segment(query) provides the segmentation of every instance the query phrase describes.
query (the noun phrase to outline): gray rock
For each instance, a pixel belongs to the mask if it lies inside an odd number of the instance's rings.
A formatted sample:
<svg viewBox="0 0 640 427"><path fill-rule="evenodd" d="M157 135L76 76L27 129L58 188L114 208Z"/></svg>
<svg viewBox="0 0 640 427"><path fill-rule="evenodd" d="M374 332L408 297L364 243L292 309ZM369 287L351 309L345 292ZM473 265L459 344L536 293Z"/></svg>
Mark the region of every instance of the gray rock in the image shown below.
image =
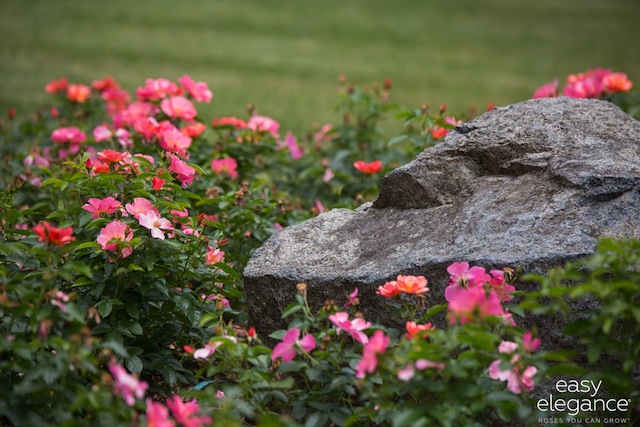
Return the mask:
<svg viewBox="0 0 640 427"><path fill-rule="evenodd" d="M318 309L328 298L342 304L355 286L360 290L361 310L367 320L389 324L389 314L384 308L384 299L376 294L377 287L401 274L424 275L429 279L428 305L444 302L444 291L448 278L446 267L454 262L464 261L490 269L509 267L540 273L571 260L592 254L599 236L633 236L640 227L640 123L609 103L596 100L581 100L561 97L532 100L492 110L450 132L442 143L421 153L415 160L391 172L382 179L378 200L354 210L337 209L276 233L253 255L243 274L249 303L251 323L263 337L287 324L281 320L282 310L294 299L296 283L306 282L311 306Z"/></svg>

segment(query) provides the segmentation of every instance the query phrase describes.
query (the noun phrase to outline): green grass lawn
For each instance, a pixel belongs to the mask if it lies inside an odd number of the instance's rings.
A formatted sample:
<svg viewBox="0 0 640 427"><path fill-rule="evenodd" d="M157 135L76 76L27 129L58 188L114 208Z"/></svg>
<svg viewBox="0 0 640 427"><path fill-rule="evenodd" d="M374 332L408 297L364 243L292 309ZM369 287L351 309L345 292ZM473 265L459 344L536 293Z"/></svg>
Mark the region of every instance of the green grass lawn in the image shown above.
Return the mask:
<svg viewBox="0 0 640 427"><path fill-rule="evenodd" d="M314 122L335 121L339 74L366 86L391 77L394 83L392 99L410 109L427 102L435 106L446 102L452 111L463 111L472 104L482 110L488 102L502 105L527 99L536 87L555 78L564 79L567 74L601 66L628 73L629 77L640 85L640 2L636 0L484 0L437 1L433 0L289 0L170 0L146 1L0 0L0 111L3 117L11 106L24 118L48 99L42 88L50 79L65 76L73 82L85 82L111 75L132 91L149 77L175 78L187 73L197 80L207 81L215 95L212 104L201 110L202 116L244 115L247 103L254 103L262 114L270 115L283 123L283 127L302 132Z"/></svg>

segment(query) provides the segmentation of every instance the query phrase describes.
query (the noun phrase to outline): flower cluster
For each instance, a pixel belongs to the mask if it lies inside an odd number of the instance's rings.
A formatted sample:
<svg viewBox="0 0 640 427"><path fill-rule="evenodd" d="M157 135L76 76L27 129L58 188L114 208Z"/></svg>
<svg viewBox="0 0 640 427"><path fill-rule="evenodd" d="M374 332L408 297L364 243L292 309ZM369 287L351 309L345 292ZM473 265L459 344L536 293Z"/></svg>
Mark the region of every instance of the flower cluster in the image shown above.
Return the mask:
<svg viewBox="0 0 640 427"><path fill-rule="evenodd" d="M611 94L621 92L628 92L634 86L625 73L617 72L613 72L609 69L596 68L595 70L590 69L583 73L574 74L570 74L567 78L566 84L563 88L561 93L565 96L575 98L599 98L606 94ZM558 81L555 80L543 85L534 92L532 98L555 97L559 95L558 86Z"/></svg>
<svg viewBox="0 0 640 427"><path fill-rule="evenodd" d="M502 303L511 300L510 294L516 289L505 280L504 270L491 270L488 275L484 268L475 266L470 268L468 263L464 262L452 263L447 269L450 275L449 284L445 290L445 297L449 304L449 323L466 323L492 316L503 316L506 322L513 323L512 319L509 313L502 307Z"/></svg>
<svg viewBox="0 0 640 427"><path fill-rule="evenodd" d="M515 351L520 347L516 342L504 341L499 345L498 351L502 354L511 355L508 362L498 359L493 362L489 368L489 375L493 380L507 381L507 387L513 393L518 394L524 391L528 392L532 390L534 386L533 378L537 372L536 366L525 366L522 362L522 356ZM531 332L526 332L523 337L522 348L523 353L531 353L536 351L540 345L540 338L532 338ZM502 364L510 364L510 369L501 369Z"/></svg>

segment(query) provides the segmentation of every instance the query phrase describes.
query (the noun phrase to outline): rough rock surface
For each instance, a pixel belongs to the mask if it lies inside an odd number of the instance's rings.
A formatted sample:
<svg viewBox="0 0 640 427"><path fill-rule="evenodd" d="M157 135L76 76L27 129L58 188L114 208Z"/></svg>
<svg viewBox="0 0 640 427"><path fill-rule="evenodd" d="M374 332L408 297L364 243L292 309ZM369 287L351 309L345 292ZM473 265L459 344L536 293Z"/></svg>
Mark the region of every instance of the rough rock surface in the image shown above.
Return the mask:
<svg viewBox="0 0 640 427"><path fill-rule="evenodd" d="M244 272L251 322L263 336L287 325L280 319L282 310L292 301L297 283L307 282L309 303L317 309L327 298L342 304L353 287L359 287L362 312L369 321L388 322L389 314L382 308L383 298L375 294L377 287L400 274L425 275L429 281L429 304L443 302L448 276L445 268L453 262L464 261L487 268L520 267L527 272L543 272L566 261L591 254L599 236L631 236L640 228L640 123L606 101L549 98L529 101L492 110L450 132L442 143L421 153L415 160L391 172L381 180L379 199L356 210L337 209L276 233L254 254Z"/></svg>

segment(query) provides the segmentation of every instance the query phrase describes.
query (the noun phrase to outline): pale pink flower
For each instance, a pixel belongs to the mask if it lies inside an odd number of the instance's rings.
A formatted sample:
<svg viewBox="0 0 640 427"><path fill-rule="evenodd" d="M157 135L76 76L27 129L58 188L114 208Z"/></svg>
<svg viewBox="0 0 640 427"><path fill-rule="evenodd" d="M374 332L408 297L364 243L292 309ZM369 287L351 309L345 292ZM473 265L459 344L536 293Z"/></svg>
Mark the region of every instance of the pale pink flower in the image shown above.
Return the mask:
<svg viewBox="0 0 640 427"><path fill-rule="evenodd" d="M420 359L415 362L415 367L420 370L429 369L429 368L441 370L445 368L446 367L444 363L431 361L431 360L424 359Z"/></svg>
<svg viewBox="0 0 640 427"><path fill-rule="evenodd" d="M520 356L516 355L511 359L512 367L508 370L499 369L502 362L499 358L492 362L489 368L489 375L493 380L507 381L507 387L513 394L519 394L523 391L528 392L534 388L533 376L537 373L537 368L533 366L527 366L526 368L519 362Z"/></svg>
<svg viewBox="0 0 640 427"><path fill-rule="evenodd" d="M213 249L215 248L208 247L208 251L207 249L205 264L210 265L215 264L219 262L222 262L223 258L224 258L225 252L220 250L219 248Z"/></svg>
<svg viewBox="0 0 640 427"><path fill-rule="evenodd" d="M133 237L133 231L124 223L118 220L114 220L101 229L100 233L97 238L97 243L100 244L103 250L114 251L118 251L117 244L120 243L130 242ZM126 247L121 250L122 259L128 257L133 251L133 247Z"/></svg>
<svg viewBox="0 0 640 427"><path fill-rule="evenodd" d="M370 340L364 345L362 357L358 363L356 369L356 378L364 378L366 373L372 373L376 370L378 361L376 356L385 352L390 342L390 338L381 330L377 330L372 336Z"/></svg>
<svg viewBox="0 0 640 427"><path fill-rule="evenodd" d="M320 199L316 199L315 204L316 210L319 212L317 213L322 213L326 210Z"/></svg>
<svg viewBox="0 0 640 427"><path fill-rule="evenodd" d="M156 207L147 199L139 197L134 198L132 203L128 203L125 207L127 212L132 215L135 219L139 219L140 214L145 214L151 211L159 213Z"/></svg>
<svg viewBox="0 0 640 427"><path fill-rule="evenodd" d="M59 290L53 290L49 292L49 294L52 298L51 300L51 304L57 306L61 311L66 312L67 308L65 304L64 303L69 301L69 297L66 293Z"/></svg>
<svg viewBox="0 0 640 427"><path fill-rule="evenodd" d="M116 136L121 147L125 149L130 148L132 148L134 144L132 139L131 136L130 132L123 128L118 128L115 133Z"/></svg>
<svg viewBox="0 0 640 427"><path fill-rule="evenodd" d="M258 115L253 115L247 124L247 128L248 128L256 132L266 132L270 134L275 138L279 137L278 130L279 132L280 124L270 117Z"/></svg>
<svg viewBox="0 0 640 427"><path fill-rule="evenodd" d="M197 115L197 111L194 106L193 103L183 96L172 96L171 98L165 99L161 102L160 108L166 115L172 118L185 120L186 121L193 121Z"/></svg>
<svg viewBox="0 0 640 427"><path fill-rule="evenodd" d="M183 427L200 427L213 424L213 420L208 415L196 415L202 411L195 399L187 402L183 402L182 398L176 395L171 398L168 398L166 402L169 408L177 421L182 424Z"/></svg>
<svg viewBox="0 0 640 427"><path fill-rule="evenodd" d="M135 398L141 399L144 398L145 392L149 385L145 381L141 381L136 377L128 373L125 368L115 362L113 359L109 364L109 370L114 378L114 393L116 396L121 395L125 401L129 406L133 406L135 402Z"/></svg>
<svg viewBox="0 0 640 427"><path fill-rule="evenodd" d="M325 183L330 181L335 175L333 171L329 168L327 168L324 173L323 178L322 178Z"/></svg>
<svg viewBox="0 0 640 427"><path fill-rule="evenodd" d="M159 145L163 148L171 152L184 156L186 155L186 151L190 146L192 142L191 138L183 134L178 128L172 127L161 132L159 141Z"/></svg>
<svg viewBox="0 0 640 427"><path fill-rule="evenodd" d="M475 266L470 268L468 263L464 262L458 262L450 265L447 269L450 275L449 285L445 290L445 299L450 302L451 300L455 299L458 293L469 288L481 286L488 282L490 282L491 278L486 272L484 268Z"/></svg>
<svg viewBox="0 0 640 427"><path fill-rule="evenodd" d="M175 424L170 418L168 409L162 404L158 402L154 402L151 398L146 398L146 407L147 427L175 427Z"/></svg>
<svg viewBox="0 0 640 427"><path fill-rule="evenodd" d="M518 347L518 344L514 342L508 341L502 341L499 346L498 349L499 352L505 354L510 354L516 351Z"/></svg>
<svg viewBox="0 0 640 427"><path fill-rule="evenodd" d="M203 348L195 350L193 354L194 359L207 359L213 355L218 347L223 344L221 341L207 343Z"/></svg>
<svg viewBox="0 0 640 427"><path fill-rule="evenodd" d="M286 333L280 343L276 345L272 353L272 360L275 360L280 357L285 362L291 361L296 356L297 352L296 348L301 348L304 352L308 353L316 347L316 341L312 334L307 334L299 341L300 332L300 328L293 328Z"/></svg>
<svg viewBox="0 0 640 427"><path fill-rule="evenodd" d="M414 365L410 364L405 367L405 368L400 370L397 372L397 376L400 380L404 381L408 381L412 379L414 377L415 373Z"/></svg>
<svg viewBox="0 0 640 427"><path fill-rule="evenodd" d="M291 132L287 132L284 140L287 147L291 156L294 160L302 157L303 153L302 149L298 143L297 138Z"/></svg>
<svg viewBox="0 0 640 427"><path fill-rule="evenodd" d="M100 125L95 128L94 128L93 132L94 140L97 142L103 142L101 141L107 140L111 138L112 134L108 127L105 125Z"/></svg>
<svg viewBox="0 0 640 427"><path fill-rule="evenodd" d="M168 157L170 161L169 171L176 173L178 180L180 180L184 189L186 186L192 184L195 176L196 170L180 159L176 156L168 152Z"/></svg>
<svg viewBox="0 0 640 427"><path fill-rule="evenodd" d="M231 178L236 178L239 176L237 170L238 165L236 161L233 157L227 157L220 159L213 159L211 163L211 167L214 172L219 176L226 175Z"/></svg>
<svg viewBox="0 0 640 427"><path fill-rule="evenodd" d="M558 97L558 90L557 92L558 85L558 80L553 80L555 81L547 83L535 90L535 91L532 97L533 99L549 97Z"/></svg>
<svg viewBox="0 0 640 427"><path fill-rule="evenodd" d="M368 341L368 337L363 331L371 326L371 323L361 318L356 318L351 321L349 319L349 314L345 312L338 312L328 316L331 322L337 326L336 331L338 335L342 331L349 333L355 340L362 344L366 344Z"/></svg>
<svg viewBox="0 0 640 427"><path fill-rule="evenodd" d="M456 293L453 299L449 303L449 324L459 323L463 324L482 319L489 316L502 316L504 312L498 297L495 292L491 291L487 293L483 287L475 287L468 289L463 289Z"/></svg>
<svg viewBox="0 0 640 427"><path fill-rule="evenodd" d="M338 134L331 132L333 129L331 124L324 124L321 128L314 136L314 141L317 146L325 142L327 142L335 138Z"/></svg>
<svg viewBox="0 0 640 427"><path fill-rule="evenodd" d="M457 119L453 116L448 116L444 118L444 123L448 124L455 127L460 125L464 122L462 121L463 120Z"/></svg>
<svg viewBox="0 0 640 427"><path fill-rule="evenodd" d="M165 236L162 230L166 230L171 231L175 229L171 224L169 220L161 217L154 211L150 210L145 213L140 213L138 219L140 225L150 230L153 237L161 240L165 240Z"/></svg>
<svg viewBox="0 0 640 427"><path fill-rule="evenodd" d="M92 219L99 218L103 213L109 215L114 214L118 209L122 207L121 203L112 197L110 196L103 199L90 198L87 203L81 207L92 214Z"/></svg>
<svg viewBox="0 0 640 427"><path fill-rule="evenodd" d="M216 398L218 399L222 399L226 398L226 397L225 393L221 390L219 388L216 393Z"/></svg>
<svg viewBox="0 0 640 427"><path fill-rule="evenodd" d="M179 82L185 89L189 94L195 101L208 103L212 100L213 95L207 84L204 82L195 82L189 75L184 75L178 79Z"/></svg>

